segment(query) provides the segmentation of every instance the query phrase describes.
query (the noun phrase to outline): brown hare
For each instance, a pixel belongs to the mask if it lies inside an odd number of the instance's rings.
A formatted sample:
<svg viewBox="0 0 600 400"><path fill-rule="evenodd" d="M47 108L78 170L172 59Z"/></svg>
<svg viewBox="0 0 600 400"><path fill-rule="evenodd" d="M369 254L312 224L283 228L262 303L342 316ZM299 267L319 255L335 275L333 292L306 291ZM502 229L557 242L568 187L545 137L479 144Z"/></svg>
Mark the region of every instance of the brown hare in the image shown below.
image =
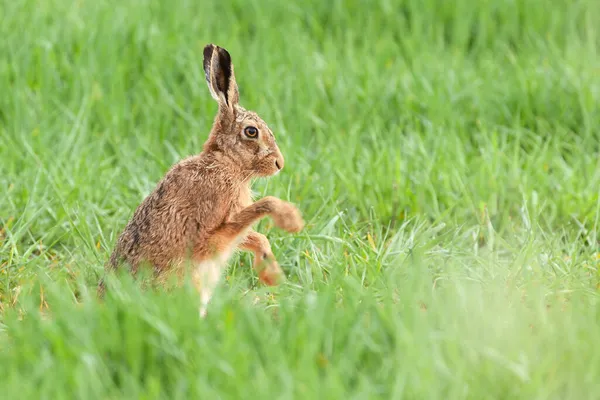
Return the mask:
<svg viewBox="0 0 600 400"><path fill-rule="evenodd" d="M122 261L128 263L134 275L142 262L152 266L157 277L176 270L184 264L192 266L192 280L200 295L200 315L205 317L211 296L222 275L222 270L233 253L237 248L254 253L254 265L261 281L269 285L276 285L284 276L273 254L268 238L252 229L253 224L267 215L271 216L276 226L289 232L299 232L303 227L303 219L294 205L271 196L252 202L250 186L252 178L276 175L284 166L284 159L268 126L256 113L239 106L239 95L230 54L223 48L210 44L205 47L203 64L206 78L211 95L218 103L218 111L208 138L200 154L184 159L171 168L149 196L143 200L120 236L106 268L107 272L115 270ZM104 292L104 284L101 280L98 289L101 296Z"/></svg>

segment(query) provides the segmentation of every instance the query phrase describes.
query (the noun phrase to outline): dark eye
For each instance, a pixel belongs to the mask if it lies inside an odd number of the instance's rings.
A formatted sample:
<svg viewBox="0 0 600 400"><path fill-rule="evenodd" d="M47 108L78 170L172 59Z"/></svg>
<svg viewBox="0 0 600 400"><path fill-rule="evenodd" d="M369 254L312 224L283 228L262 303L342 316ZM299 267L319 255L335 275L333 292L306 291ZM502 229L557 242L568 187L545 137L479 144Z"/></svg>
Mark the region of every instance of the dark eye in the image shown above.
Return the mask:
<svg viewBox="0 0 600 400"><path fill-rule="evenodd" d="M244 129L244 131L245 135L250 138L257 138L258 136L258 130L257 128L252 126L249 126Z"/></svg>

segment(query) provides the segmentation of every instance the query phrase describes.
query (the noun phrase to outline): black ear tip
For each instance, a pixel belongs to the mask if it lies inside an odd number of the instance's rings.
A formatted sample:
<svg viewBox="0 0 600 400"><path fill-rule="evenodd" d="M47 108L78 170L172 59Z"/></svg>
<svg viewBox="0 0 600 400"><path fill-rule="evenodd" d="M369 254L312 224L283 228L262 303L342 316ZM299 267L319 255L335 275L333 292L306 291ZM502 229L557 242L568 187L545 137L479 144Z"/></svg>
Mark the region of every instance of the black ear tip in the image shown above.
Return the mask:
<svg viewBox="0 0 600 400"><path fill-rule="evenodd" d="M204 48L203 53L205 62L209 61L212 57L215 50L217 53L221 62L225 62L227 64L231 63L231 57L229 52L224 48L218 46L211 43L212 44L207 44Z"/></svg>
<svg viewBox="0 0 600 400"><path fill-rule="evenodd" d="M216 46L216 48L220 54L224 55L222 56L230 57L230 55L228 51L224 48L222 47Z"/></svg>
<svg viewBox="0 0 600 400"><path fill-rule="evenodd" d="M217 46L216 48L218 52L219 60L220 63L224 66L228 66L232 63L230 54L226 49Z"/></svg>
<svg viewBox="0 0 600 400"><path fill-rule="evenodd" d="M203 54L205 61L208 60L212 57L212 54L216 46L213 44L209 44L205 46L203 50Z"/></svg>

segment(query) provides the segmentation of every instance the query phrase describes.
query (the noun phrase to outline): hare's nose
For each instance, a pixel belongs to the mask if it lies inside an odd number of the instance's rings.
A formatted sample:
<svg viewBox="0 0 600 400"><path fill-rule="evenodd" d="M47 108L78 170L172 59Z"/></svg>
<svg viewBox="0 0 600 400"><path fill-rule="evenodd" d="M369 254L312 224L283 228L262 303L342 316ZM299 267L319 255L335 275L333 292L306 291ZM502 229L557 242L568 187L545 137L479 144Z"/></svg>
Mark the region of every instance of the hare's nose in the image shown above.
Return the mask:
<svg viewBox="0 0 600 400"><path fill-rule="evenodd" d="M280 156L275 159L275 165L278 170L279 170L283 169L284 165L284 161L283 157Z"/></svg>

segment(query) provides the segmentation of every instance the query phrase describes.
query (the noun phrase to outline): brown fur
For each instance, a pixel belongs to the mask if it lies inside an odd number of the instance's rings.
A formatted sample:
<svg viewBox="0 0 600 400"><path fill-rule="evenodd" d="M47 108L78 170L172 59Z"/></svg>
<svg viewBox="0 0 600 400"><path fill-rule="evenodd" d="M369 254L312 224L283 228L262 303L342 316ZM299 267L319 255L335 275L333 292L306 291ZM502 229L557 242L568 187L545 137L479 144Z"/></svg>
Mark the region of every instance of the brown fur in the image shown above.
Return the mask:
<svg viewBox="0 0 600 400"><path fill-rule="evenodd" d="M202 302L200 309L201 315L206 314L206 308L223 267L235 248L253 252L254 264L262 281L268 284L276 284L283 276L266 237L252 230L251 225L269 214L278 227L290 232L297 232L303 228L303 221L296 207L275 197L268 196L253 203L250 188L251 178L275 175L284 167L284 159L268 126L256 113L244 109L238 104L239 96L230 56L226 50L211 44L204 48L204 65L208 86L219 107L212 129L201 153L183 160L172 167L152 192L139 206L118 240L106 269L112 271L123 261L129 264L134 274L141 263L150 263L159 276L190 260L194 268L192 274L194 282L201 294ZM248 138L243 130L248 126L256 127L259 133L256 139ZM98 293L103 293L105 285L101 281Z"/></svg>

